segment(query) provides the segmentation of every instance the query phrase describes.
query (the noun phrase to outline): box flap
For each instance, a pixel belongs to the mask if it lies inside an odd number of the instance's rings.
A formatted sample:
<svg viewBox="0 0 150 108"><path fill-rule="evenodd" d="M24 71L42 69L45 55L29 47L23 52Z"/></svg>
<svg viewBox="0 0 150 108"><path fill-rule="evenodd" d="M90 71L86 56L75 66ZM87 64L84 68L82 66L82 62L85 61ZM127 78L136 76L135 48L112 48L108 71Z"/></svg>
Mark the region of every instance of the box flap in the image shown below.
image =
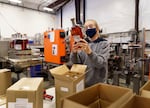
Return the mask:
<svg viewBox="0 0 150 108"><path fill-rule="evenodd" d="M107 101L113 102L120 98L125 96L126 98L125 94L126 96L128 92L129 94L132 93L132 90L127 88L121 87L118 86L105 84L101 83L102 86L100 88L101 93L100 91L100 97L104 100L109 100Z"/></svg>
<svg viewBox="0 0 150 108"><path fill-rule="evenodd" d="M134 105L135 99L136 94L132 94L129 98L120 105L120 108L138 108L133 106L136 106ZM113 105L113 107L114 107L114 106Z"/></svg>
<svg viewBox="0 0 150 108"><path fill-rule="evenodd" d="M128 100L124 101L124 102L121 106L120 104L120 108L149 108L150 99L148 98L143 97L136 95L132 95L134 96L131 96Z"/></svg>
<svg viewBox="0 0 150 108"><path fill-rule="evenodd" d="M0 69L0 73L6 72L10 72L10 69Z"/></svg>
<svg viewBox="0 0 150 108"><path fill-rule="evenodd" d="M150 91L146 90L142 90L141 92L141 96L145 97L150 98Z"/></svg>
<svg viewBox="0 0 150 108"><path fill-rule="evenodd" d="M6 96L5 95L1 95L0 98L0 106L4 104L6 104Z"/></svg>
<svg viewBox="0 0 150 108"><path fill-rule="evenodd" d="M55 76L56 75L63 75L70 70L68 68L66 65L62 65L57 67L56 67L52 69L50 69L51 74Z"/></svg>
<svg viewBox="0 0 150 108"><path fill-rule="evenodd" d="M150 92L150 85L149 87L150 83L150 80L149 80L139 89L142 90L149 90Z"/></svg>
<svg viewBox="0 0 150 108"><path fill-rule="evenodd" d="M141 96L150 98L150 80L148 80L140 89L140 93L139 93Z"/></svg>
<svg viewBox="0 0 150 108"><path fill-rule="evenodd" d="M63 108L86 108L88 107L82 104L78 103L77 103L73 101L66 98L63 100L62 107ZM89 106L89 108L90 108L90 107Z"/></svg>
<svg viewBox="0 0 150 108"><path fill-rule="evenodd" d="M8 90L14 90L19 91L17 90L22 91L20 90L25 91L33 91L37 90L38 87L43 80L43 78L23 78L21 79L17 82L7 89Z"/></svg>
<svg viewBox="0 0 150 108"><path fill-rule="evenodd" d="M75 72L84 73L87 67L86 65L77 64L73 64L72 69L71 67L71 72Z"/></svg>
<svg viewBox="0 0 150 108"><path fill-rule="evenodd" d="M66 105L68 105L67 102L72 102L70 107L75 106L76 105L77 107L75 108L80 108L80 106L85 106L87 108L118 108L119 104L120 105L130 97L132 93L132 91L131 89L115 86L101 83L97 83L99 84L96 84L83 90L83 91L76 93L65 98L64 101L65 104L64 105L63 104L64 108L69 108L69 106Z"/></svg>

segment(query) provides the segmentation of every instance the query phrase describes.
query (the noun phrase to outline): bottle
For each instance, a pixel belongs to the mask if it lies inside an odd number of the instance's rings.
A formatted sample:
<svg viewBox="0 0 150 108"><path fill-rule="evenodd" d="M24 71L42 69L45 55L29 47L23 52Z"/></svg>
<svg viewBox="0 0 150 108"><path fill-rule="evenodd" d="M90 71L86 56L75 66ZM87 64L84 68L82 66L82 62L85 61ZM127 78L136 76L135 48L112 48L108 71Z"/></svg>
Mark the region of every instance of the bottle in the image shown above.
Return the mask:
<svg viewBox="0 0 150 108"><path fill-rule="evenodd" d="M80 36L78 37L83 38L83 35L81 27L75 24L75 18L72 18L71 20L72 24L71 33L72 36Z"/></svg>

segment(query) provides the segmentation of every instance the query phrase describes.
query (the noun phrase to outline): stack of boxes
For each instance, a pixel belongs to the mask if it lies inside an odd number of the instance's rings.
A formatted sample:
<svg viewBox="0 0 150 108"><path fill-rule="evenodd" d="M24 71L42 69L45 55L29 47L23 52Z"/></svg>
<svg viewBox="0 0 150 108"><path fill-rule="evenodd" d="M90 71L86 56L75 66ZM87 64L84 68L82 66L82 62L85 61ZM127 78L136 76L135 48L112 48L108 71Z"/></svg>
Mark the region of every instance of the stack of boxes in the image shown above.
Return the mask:
<svg viewBox="0 0 150 108"><path fill-rule="evenodd" d="M132 89L111 85L100 83L94 85L85 89L84 88L84 77L86 69L86 66L78 65L76 65L76 64L72 66L71 70L68 69L66 65L64 65L51 69L50 70L51 74L53 75L55 79L55 83L56 101L56 108L149 108L150 98L146 98L149 97L150 97L150 81L147 82L140 90L140 92L141 96L137 95L133 93Z"/></svg>
<svg viewBox="0 0 150 108"><path fill-rule="evenodd" d="M21 79L13 85L7 89L7 95L6 93L7 101L7 108L43 108L43 78L23 78Z"/></svg>
<svg viewBox="0 0 150 108"><path fill-rule="evenodd" d="M140 95L137 95L132 93L131 89L115 86L106 84L102 84L100 83L85 89L85 90L82 91L75 94L69 96L64 99L62 106L62 108L149 108L150 100L150 81L148 81L140 90Z"/></svg>
<svg viewBox="0 0 150 108"><path fill-rule="evenodd" d="M82 91L72 95L64 99L63 103L63 107L61 108L119 108L120 105L129 98L132 94L132 90L127 88L120 87L106 84L104 84L98 83L100 84L95 84L95 85L85 89L85 90Z"/></svg>
<svg viewBox="0 0 150 108"><path fill-rule="evenodd" d="M134 94L131 96L130 97L127 101L122 104L120 108L150 108L149 103L150 105L150 81L148 81L143 85L144 86L140 88L140 92L139 96L138 96Z"/></svg>
<svg viewBox="0 0 150 108"><path fill-rule="evenodd" d="M61 108L62 104L61 106L63 98L65 98L67 96L80 91L84 89L84 77L86 69L86 65L80 65L74 64L70 70L66 65L62 65L58 67L51 69L50 70L51 74L54 76L55 80L55 85L56 101L56 108Z"/></svg>
<svg viewBox="0 0 150 108"><path fill-rule="evenodd" d="M0 87L1 85L0 90L0 95L6 94L6 92L7 88L11 85L12 81L11 83L11 73L9 69L0 69L0 81L1 79L0 83Z"/></svg>
<svg viewBox="0 0 150 108"><path fill-rule="evenodd" d="M84 80L87 66L83 65L75 64L69 69L66 65L62 65L52 69L50 69L51 74L54 76L55 80L56 105L56 108L149 108L150 98L150 81L147 82L140 90L140 96L135 94L133 94L132 90L127 88L101 83L99 83L85 89L84 86ZM0 105L4 104L6 103L6 99L7 97L7 102L6 107L9 108L43 108L43 78L23 78L10 87L11 83L11 74L10 70L6 69L1 69L0 72L0 80L1 78L0 85ZM6 98L5 96L6 93Z"/></svg>
<svg viewBox="0 0 150 108"><path fill-rule="evenodd" d="M43 78L23 78L21 79L17 82L11 86L12 82L11 81L11 73L9 69L0 69L0 80L1 78L0 85L0 106L4 104L6 104L6 107L9 108L43 108Z"/></svg>
<svg viewBox="0 0 150 108"><path fill-rule="evenodd" d="M11 82L12 84L11 79L11 71L8 69L0 69L0 81L1 79L0 84L0 105L2 105L6 103L6 97L5 94L6 96L6 91L9 86L11 86Z"/></svg>
<svg viewBox="0 0 150 108"><path fill-rule="evenodd" d="M121 104L119 108L150 108L149 103L150 105L150 98L147 98L140 96L133 94L135 95L133 95L127 100L123 103L122 102L122 106Z"/></svg>

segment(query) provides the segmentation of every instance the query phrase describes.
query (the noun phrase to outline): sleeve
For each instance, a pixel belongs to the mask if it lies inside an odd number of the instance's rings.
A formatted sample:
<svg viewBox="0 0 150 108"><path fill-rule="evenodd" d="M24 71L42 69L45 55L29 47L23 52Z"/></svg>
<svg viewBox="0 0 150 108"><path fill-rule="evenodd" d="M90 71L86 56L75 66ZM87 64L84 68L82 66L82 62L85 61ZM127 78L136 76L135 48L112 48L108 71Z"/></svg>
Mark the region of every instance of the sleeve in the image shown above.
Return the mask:
<svg viewBox="0 0 150 108"><path fill-rule="evenodd" d="M101 68L101 65L107 64L108 59L110 54L110 44L109 43L105 41L104 43L103 41L103 44L96 47L99 47L95 49L98 49L98 50L99 51L92 52L92 53L88 55L89 58L91 63L93 64L91 65L97 68ZM99 49L101 49L100 51Z"/></svg>
<svg viewBox="0 0 150 108"><path fill-rule="evenodd" d="M78 53L72 53L71 51L70 58L71 62L75 64L81 64L82 63L80 57Z"/></svg>

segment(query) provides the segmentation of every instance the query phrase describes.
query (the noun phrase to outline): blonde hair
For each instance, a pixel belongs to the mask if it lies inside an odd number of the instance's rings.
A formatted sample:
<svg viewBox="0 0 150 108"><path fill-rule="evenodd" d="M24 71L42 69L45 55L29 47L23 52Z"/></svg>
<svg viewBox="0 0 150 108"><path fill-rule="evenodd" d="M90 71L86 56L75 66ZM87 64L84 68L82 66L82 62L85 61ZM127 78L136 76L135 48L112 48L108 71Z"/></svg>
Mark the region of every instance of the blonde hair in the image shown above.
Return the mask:
<svg viewBox="0 0 150 108"><path fill-rule="evenodd" d="M93 22L96 27L97 31L97 34L99 38L100 36L100 31L99 33L100 29L100 28L96 20L92 19L87 19L85 23L89 21Z"/></svg>
<svg viewBox="0 0 150 108"><path fill-rule="evenodd" d="M92 19L87 19L85 23L89 21L93 22L97 29L100 30L100 28L96 20Z"/></svg>

